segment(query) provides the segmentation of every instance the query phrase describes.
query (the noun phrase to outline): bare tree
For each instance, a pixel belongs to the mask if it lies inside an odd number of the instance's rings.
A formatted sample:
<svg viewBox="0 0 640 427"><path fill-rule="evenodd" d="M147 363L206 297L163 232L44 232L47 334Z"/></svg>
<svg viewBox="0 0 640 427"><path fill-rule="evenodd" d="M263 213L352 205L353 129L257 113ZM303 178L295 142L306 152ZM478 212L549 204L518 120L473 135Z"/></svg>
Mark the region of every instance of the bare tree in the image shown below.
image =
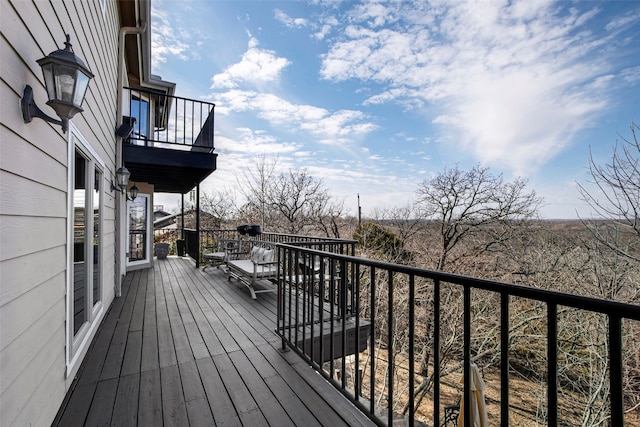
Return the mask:
<svg viewBox="0 0 640 427"><path fill-rule="evenodd" d="M289 171L281 173L274 178L270 184L267 196L267 204L270 209L278 214L283 230L290 233L299 233L305 227L313 224L312 218L319 218L322 214L325 203L330 197L321 180L317 180L308 174L307 169L289 169Z"/></svg>
<svg viewBox="0 0 640 427"><path fill-rule="evenodd" d="M378 223L382 224L387 228L394 232L399 238L405 241L410 241L413 236L423 228L423 222L420 217L414 204L408 204L404 206L387 208L373 208L372 218Z"/></svg>
<svg viewBox="0 0 640 427"><path fill-rule="evenodd" d="M433 178L420 184L417 190L418 202L423 218L434 221L439 227L440 243L440 252L436 268L443 271L454 251L465 238L468 244L481 233L491 233L491 239L479 239L476 245L468 245L476 255L484 251L491 250L495 246L501 244L508 235L511 226L519 221L531 219L535 216L542 201L534 191L526 192L527 180L518 178L506 183L501 175L493 175L487 167L476 166L470 170L461 170L457 165L453 168L448 168Z"/></svg>
<svg viewBox="0 0 640 427"><path fill-rule="evenodd" d="M264 155L257 159L254 169L248 171L238 182L247 201L246 205L241 208L241 216L250 221L259 221L263 228L267 227L272 231L278 231L296 234L311 229L318 231L329 236L338 237L340 233L338 223L343 213L344 208L342 203L333 201L322 180L315 178L309 174L307 169L290 169L286 171L278 171L277 158L270 158Z"/></svg>
<svg viewBox="0 0 640 427"><path fill-rule="evenodd" d="M269 157L265 154L257 158L254 169L248 169L245 175L237 177L239 189L248 202L240 210L242 216L251 222L256 220L260 222L263 229L266 222L270 222L269 213L267 208L270 189L273 180L276 174L277 157Z"/></svg>
<svg viewBox="0 0 640 427"><path fill-rule="evenodd" d="M202 211L210 214L214 224L210 224L214 227L220 228L224 222L234 219L237 213L237 207L235 198L232 192L227 189L212 191L211 193L203 192L201 196L200 206Z"/></svg>
<svg viewBox="0 0 640 427"><path fill-rule="evenodd" d="M639 125L632 123L630 127L631 131L631 138L620 137L622 141L617 141L614 147L611 162L604 165L597 164L591 152L589 159L589 173L595 186L592 190L583 185L579 184L579 190L583 199L593 208L596 214L608 221L585 221L596 238L617 252L636 261L640 261L640 144L637 133L640 129ZM620 234L629 236L622 245L618 243Z"/></svg>
<svg viewBox="0 0 640 427"><path fill-rule="evenodd" d="M327 200L327 204L323 208L318 217L312 217L311 219L314 224L315 229L327 237L340 238L341 236L340 230L347 219L343 218L345 212L344 201L339 201Z"/></svg>

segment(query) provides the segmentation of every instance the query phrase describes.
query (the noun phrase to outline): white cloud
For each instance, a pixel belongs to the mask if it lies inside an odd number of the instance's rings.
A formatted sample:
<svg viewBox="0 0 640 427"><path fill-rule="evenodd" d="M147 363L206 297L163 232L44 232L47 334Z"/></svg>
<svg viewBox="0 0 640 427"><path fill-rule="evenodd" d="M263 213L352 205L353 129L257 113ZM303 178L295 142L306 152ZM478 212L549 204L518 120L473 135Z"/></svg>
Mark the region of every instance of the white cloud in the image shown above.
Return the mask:
<svg viewBox="0 0 640 427"><path fill-rule="evenodd" d="M634 84L640 82L640 66L629 68L628 68L621 71L620 75L626 82Z"/></svg>
<svg viewBox="0 0 640 427"><path fill-rule="evenodd" d="M339 25L339 20L334 16L329 16L323 18L317 27L317 32L313 33L313 37L318 40L323 40L331 31L335 27Z"/></svg>
<svg viewBox="0 0 640 427"><path fill-rule="evenodd" d="M288 130L294 132L301 130L307 131L323 144L336 145L348 144L377 129L377 125L369 121L368 117L362 112L353 110L340 110L333 113L325 109L309 105L295 104L273 94L268 94L251 91L234 90L223 93L216 94L216 113L227 114L233 111L238 112L252 111L272 125L286 128Z"/></svg>
<svg viewBox="0 0 640 427"><path fill-rule="evenodd" d="M175 56L186 61L189 57L189 44L182 39L185 35L179 31L174 33L174 26L169 17L167 12L157 7L151 7L152 26L151 39L151 46L153 54L151 57L152 61L152 67L156 67L166 62L168 56Z"/></svg>
<svg viewBox="0 0 640 427"><path fill-rule="evenodd" d="M258 42L256 38L251 37L249 41L248 49L243 55L241 61L226 68L224 72L213 76L211 89L229 89L238 87L240 84L245 83L257 84L275 82L279 79L282 70L291 63L288 59L276 56L274 51L258 48Z"/></svg>
<svg viewBox="0 0 640 427"><path fill-rule="evenodd" d="M433 123L444 125L459 144L483 163L507 167L520 174L531 174L570 143L578 130L588 126L596 115L608 106L607 89L611 87L612 65L606 59L608 35L597 37L586 27L601 11L595 8L565 9L563 4L523 0L514 2L496 1L439 3L435 4L384 2L353 7L337 40L323 57L321 76L327 80L344 81L351 79L380 84L382 89L367 99L364 105L396 102L413 109L429 105L441 108ZM627 24L637 18L630 16L609 24L613 29ZM631 82L639 72L631 68L620 75Z"/></svg>
<svg viewBox="0 0 640 427"><path fill-rule="evenodd" d="M286 26L290 28L299 28L304 27L308 25L308 21L303 18L292 18L283 11L279 9L275 9L274 14L274 18L278 21L282 23Z"/></svg>
<svg viewBox="0 0 640 427"><path fill-rule="evenodd" d="M634 24L638 26L637 22L640 21L640 10L635 10L625 15L616 17L605 26L606 30L615 32L623 28Z"/></svg>
<svg viewBox="0 0 640 427"><path fill-rule="evenodd" d="M234 153L239 153L245 155L255 156L257 154L268 154L275 155L285 153L292 153L300 148L300 144L292 143L285 143L281 142L275 137L266 133L265 131L255 130L247 128L239 128L235 130L236 137L232 138L221 136L216 136L216 148L220 150L224 150L225 154Z"/></svg>

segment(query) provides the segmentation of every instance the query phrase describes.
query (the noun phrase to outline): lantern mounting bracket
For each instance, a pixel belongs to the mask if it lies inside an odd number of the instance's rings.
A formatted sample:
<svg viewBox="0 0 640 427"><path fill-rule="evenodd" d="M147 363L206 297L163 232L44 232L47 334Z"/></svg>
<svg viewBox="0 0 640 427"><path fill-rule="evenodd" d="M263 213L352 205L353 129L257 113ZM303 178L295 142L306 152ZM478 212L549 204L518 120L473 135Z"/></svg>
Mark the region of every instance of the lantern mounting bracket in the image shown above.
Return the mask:
<svg viewBox="0 0 640 427"><path fill-rule="evenodd" d="M68 129L68 120L59 120L49 116L42 111L36 104L33 95L33 90L30 85L26 85L24 89L23 96L21 100L21 106L24 123L30 123L34 117L36 117L48 122L61 125L63 132L66 133Z"/></svg>

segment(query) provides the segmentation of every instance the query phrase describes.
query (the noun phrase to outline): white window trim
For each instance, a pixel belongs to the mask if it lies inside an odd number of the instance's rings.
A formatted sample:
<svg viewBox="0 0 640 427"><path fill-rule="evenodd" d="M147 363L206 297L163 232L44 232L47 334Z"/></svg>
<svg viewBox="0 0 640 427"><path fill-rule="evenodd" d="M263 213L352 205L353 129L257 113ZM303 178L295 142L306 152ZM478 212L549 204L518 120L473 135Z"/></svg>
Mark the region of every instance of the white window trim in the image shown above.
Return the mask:
<svg viewBox="0 0 640 427"><path fill-rule="evenodd" d="M73 198L75 179L73 164L75 156L76 148L90 159L90 170L92 174L96 167L101 170L103 183L100 187L100 199L104 202L106 167L104 162L97 154L82 135L76 126L69 122L68 139L68 154L67 223L67 240L66 311L66 374L67 378L74 375L82 360L82 356L90 343L90 339L99 325L105 311L102 298L98 303L93 305L91 293L86 297L91 299L91 309L87 313L88 321L79 330L74 336L73 317L73 305L74 267L73 262L74 202ZM101 233L104 233L104 218L101 214L100 225ZM104 284L101 280L101 299L104 295ZM94 227L91 221L90 230ZM104 239L100 240L104 245ZM101 272L103 267L101 263ZM93 268L92 264L89 268Z"/></svg>
<svg viewBox="0 0 640 427"><path fill-rule="evenodd" d="M143 193L138 193L138 197L143 197L147 198L146 221L146 234L145 238L146 244L146 252L147 256L146 259L137 261L129 261L129 257L127 257L127 267L132 267L134 268L143 265L150 265L153 260L153 240L154 238L152 216L153 218L153 202L151 194ZM126 241L129 242L129 225L128 222L126 227L127 233ZM127 201L126 207L127 211L127 222L128 220L128 213L131 201ZM125 252L129 253L129 243Z"/></svg>

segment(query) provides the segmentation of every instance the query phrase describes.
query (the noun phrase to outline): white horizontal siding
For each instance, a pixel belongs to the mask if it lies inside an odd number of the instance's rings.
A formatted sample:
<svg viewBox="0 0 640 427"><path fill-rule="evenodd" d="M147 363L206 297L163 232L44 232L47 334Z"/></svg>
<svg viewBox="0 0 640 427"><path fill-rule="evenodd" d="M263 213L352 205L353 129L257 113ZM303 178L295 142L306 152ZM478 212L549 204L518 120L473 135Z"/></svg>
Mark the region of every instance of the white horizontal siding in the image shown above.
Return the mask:
<svg viewBox="0 0 640 427"><path fill-rule="evenodd" d="M58 402L52 406L59 407L65 395L64 370L65 363L64 348L56 344L60 341L64 341L65 336L64 323L59 322L60 318L64 318L64 302L62 299L32 327L42 334L42 342L37 346L20 343L22 348L32 348L38 351L22 352L16 353L7 349L0 353L0 366L3 370L9 367L16 369L18 373L11 383L7 384L0 397L0 410L3 426L50 425L58 409L52 409L49 402L49 413L46 414L48 422L39 424L34 421L44 415L42 403L46 403L50 398ZM23 356L24 360L16 360L18 354ZM59 325L55 330L50 326L55 324ZM48 320L51 325L45 325Z"/></svg>
<svg viewBox="0 0 640 427"><path fill-rule="evenodd" d="M53 278L57 276L60 282L53 283L49 285L60 291L60 287L64 288L64 277L58 277L60 275L65 273L66 267L64 261L66 253L64 246L57 246L50 249L44 250L21 257L15 257L2 263L2 285L0 288L0 306L3 312L6 305L28 293L35 288ZM29 275L24 273L26 269L32 270ZM5 340L4 336L0 339Z"/></svg>
<svg viewBox="0 0 640 427"><path fill-rule="evenodd" d="M63 270L59 274L36 286L31 287L28 292L22 293L21 298L17 298L4 305L0 313L0 351L6 349L16 340L28 332L29 328L46 312L50 310L60 293L56 286L65 279ZM10 380L13 373L9 372L0 378L0 390L3 390L5 382ZM29 309L25 310L26 305Z"/></svg>
<svg viewBox="0 0 640 427"><path fill-rule="evenodd" d="M14 174L0 170L0 215L21 216L30 216L39 214L43 216L58 217L62 217L66 216L66 192L58 191L52 191L50 186L41 182L30 180Z"/></svg>
<svg viewBox="0 0 640 427"><path fill-rule="evenodd" d="M64 218L37 217L17 216L3 216L0 225L0 233L3 237L0 241L0 257L2 257L2 261L17 257L26 256L33 253L66 245L66 222ZM26 266L27 268L20 273L30 275L35 266ZM64 258L60 261L64 264Z"/></svg>
<svg viewBox="0 0 640 427"><path fill-rule="evenodd" d="M106 310L114 298L115 200L108 187L115 170L115 146L118 19L116 1L107 1L104 14L99 1L46 1L0 0L0 54L0 191L0 426L23 425L50 425L73 378L66 378L66 309L68 182L68 135L63 134L59 126L36 118L27 125L23 121L19 104L25 84L32 85L37 105L47 114L55 117L55 113L46 104L46 92L37 60L64 46L65 34L70 34L74 52L82 58L95 75L89 86L83 106L85 111L76 115L72 121L105 165L103 185L104 192L102 265L103 301Z"/></svg>

